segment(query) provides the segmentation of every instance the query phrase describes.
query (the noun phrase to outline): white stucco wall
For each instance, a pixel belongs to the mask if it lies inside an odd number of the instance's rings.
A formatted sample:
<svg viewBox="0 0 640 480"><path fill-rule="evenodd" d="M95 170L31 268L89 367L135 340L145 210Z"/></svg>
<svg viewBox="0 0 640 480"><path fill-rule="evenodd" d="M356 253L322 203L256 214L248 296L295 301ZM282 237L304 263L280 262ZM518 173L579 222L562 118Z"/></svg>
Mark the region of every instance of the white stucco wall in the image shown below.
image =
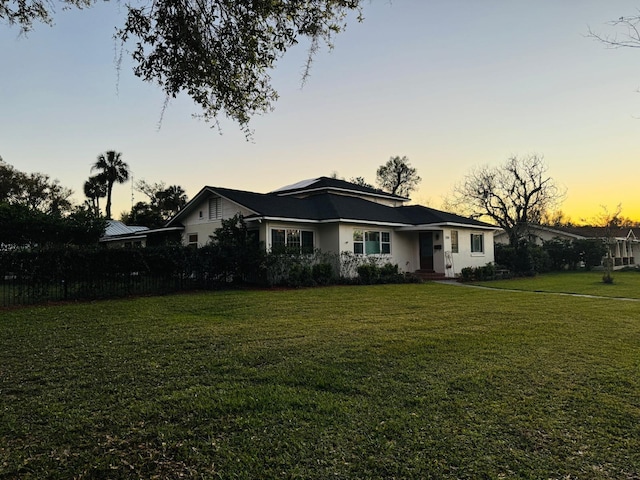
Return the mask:
<svg viewBox="0 0 640 480"><path fill-rule="evenodd" d="M325 252L337 252L341 251L340 246L340 232L338 223L319 224L317 229L319 240L316 247Z"/></svg>
<svg viewBox="0 0 640 480"><path fill-rule="evenodd" d="M459 274L463 267L480 267L495 261L494 252L494 240L492 231L483 231L468 229L454 228L447 230L450 238L450 230L458 230L458 236L459 250L458 254L452 253L453 265L454 274ZM476 234L483 234L484 242L484 252L471 252L471 233ZM451 246L449 242L449 251Z"/></svg>

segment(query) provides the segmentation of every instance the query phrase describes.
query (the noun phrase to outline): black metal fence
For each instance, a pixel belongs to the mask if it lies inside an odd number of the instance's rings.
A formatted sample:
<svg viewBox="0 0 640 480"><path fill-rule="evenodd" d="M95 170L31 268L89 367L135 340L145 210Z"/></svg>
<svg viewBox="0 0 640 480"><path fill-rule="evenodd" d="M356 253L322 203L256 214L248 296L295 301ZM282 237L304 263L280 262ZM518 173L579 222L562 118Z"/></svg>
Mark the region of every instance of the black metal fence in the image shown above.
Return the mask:
<svg viewBox="0 0 640 480"><path fill-rule="evenodd" d="M224 273L215 274L219 269L212 263L210 254L180 247L162 249L112 250L67 250L38 252L32 251L22 251L0 252L0 307L37 304L51 302L115 298L128 296L165 294L179 291L216 288L225 282Z"/></svg>
<svg viewBox="0 0 640 480"><path fill-rule="evenodd" d="M50 278L46 279L30 277L29 275L4 274L0 281L0 306L5 307L21 305L31 305L52 302L102 299L132 296L158 295L187 290L193 290L207 288L214 288L214 286L200 278L190 277L186 275L157 275L146 273L132 272L128 274L92 276L82 279Z"/></svg>

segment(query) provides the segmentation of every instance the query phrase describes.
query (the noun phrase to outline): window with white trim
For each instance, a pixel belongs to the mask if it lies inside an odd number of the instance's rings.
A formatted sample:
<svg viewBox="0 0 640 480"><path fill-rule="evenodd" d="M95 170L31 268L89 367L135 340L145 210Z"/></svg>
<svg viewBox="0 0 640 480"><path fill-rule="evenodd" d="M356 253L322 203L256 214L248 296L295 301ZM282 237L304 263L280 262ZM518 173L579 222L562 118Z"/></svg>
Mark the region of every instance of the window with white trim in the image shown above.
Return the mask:
<svg viewBox="0 0 640 480"><path fill-rule="evenodd" d="M484 253L484 234L478 234L472 233L471 236L471 253Z"/></svg>
<svg viewBox="0 0 640 480"><path fill-rule="evenodd" d="M386 231L372 231L354 230L353 235L354 254L361 254L369 255L373 254L391 254L391 249L390 232Z"/></svg>
<svg viewBox="0 0 640 480"><path fill-rule="evenodd" d="M209 220L222 219L222 199L219 197L214 197L209 199Z"/></svg>
<svg viewBox="0 0 640 480"><path fill-rule="evenodd" d="M451 252L454 253L459 253L458 235L458 231L456 230L452 230L451 233Z"/></svg>
<svg viewBox="0 0 640 480"><path fill-rule="evenodd" d="M198 234L196 233L193 234L189 234L188 237L188 241L187 245L190 247L198 248Z"/></svg>
<svg viewBox="0 0 640 480"><path fill-rule="evenodd" d="M305 253L312 253L314 249L314 235L313 231L310 231L298 229L271 229L271 247L272 251L278 251L289 250Z"/></svg>

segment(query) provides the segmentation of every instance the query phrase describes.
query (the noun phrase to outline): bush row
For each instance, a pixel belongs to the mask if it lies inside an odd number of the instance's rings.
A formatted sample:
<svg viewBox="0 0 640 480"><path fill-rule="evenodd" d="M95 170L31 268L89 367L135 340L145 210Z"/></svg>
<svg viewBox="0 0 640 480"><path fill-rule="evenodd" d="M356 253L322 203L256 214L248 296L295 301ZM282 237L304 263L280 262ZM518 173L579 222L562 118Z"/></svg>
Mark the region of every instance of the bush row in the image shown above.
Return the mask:
<svg viewBox="0 0 640 480"><path fill-rule="evenodd" d="M604 243L598 239L580 239L573 241L558 239L543 242L542 246L524 241L515 246L499 244L495 244L495 263L501 268L508 269L516 275L532 275L554 271L584 269L589 270L600 265L606 251Z"/></svg>

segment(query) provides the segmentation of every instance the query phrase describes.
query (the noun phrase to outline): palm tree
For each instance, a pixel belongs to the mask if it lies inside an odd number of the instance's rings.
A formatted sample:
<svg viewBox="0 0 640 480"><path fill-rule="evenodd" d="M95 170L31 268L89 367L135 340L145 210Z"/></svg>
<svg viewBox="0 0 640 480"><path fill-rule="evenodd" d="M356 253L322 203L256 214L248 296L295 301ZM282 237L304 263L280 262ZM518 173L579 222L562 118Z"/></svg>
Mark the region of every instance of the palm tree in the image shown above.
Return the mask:
<svg viewBox="0 0 640 480"><path fill-rule="evenodd" d="M99 155L95 164L94 163L90 171L97 170L101 171L98 176L105 180L107 188L106 218L111 219L111 203L113 185L116 183L125 183L129 177L129 167L122 159L122 154L111 150Z"/></svg>
<svg viewBox="0 0 640 480"><path fill-rule="evenodd" d="M107 186L104 180L101 175L96 175L91 177L85 182L84 187L84 193L87 198L91 201L91 208L95 215L99 215L100 211L99 202L99 198L104 198L107 194Z"/></svg>

